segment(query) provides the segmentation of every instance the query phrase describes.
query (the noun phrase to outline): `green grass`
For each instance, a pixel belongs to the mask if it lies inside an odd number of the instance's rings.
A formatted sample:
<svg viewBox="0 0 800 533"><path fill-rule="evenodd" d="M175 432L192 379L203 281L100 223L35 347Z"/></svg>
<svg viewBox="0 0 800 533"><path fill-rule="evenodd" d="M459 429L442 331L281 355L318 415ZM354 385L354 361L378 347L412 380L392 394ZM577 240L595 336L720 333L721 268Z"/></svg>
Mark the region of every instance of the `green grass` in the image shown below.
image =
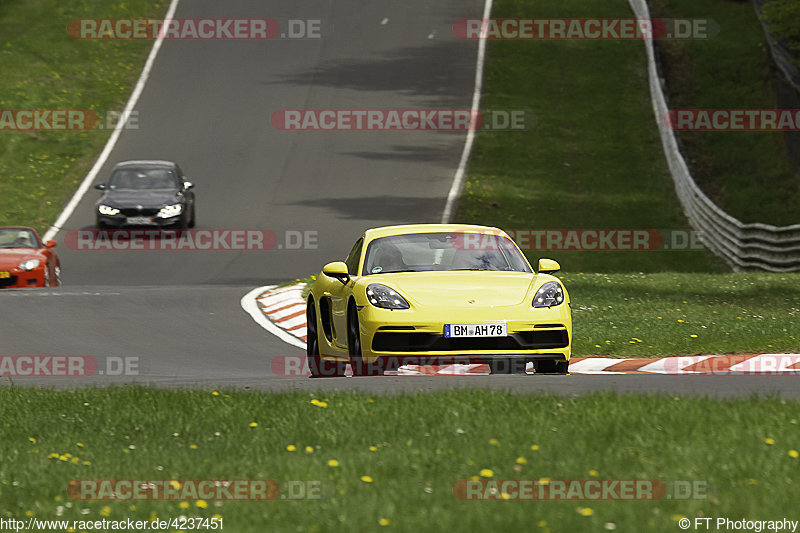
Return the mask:
<svg viewBox="0 0 800 533"><path fill-rule="evenodd" d="M707 354L795 353L800 349L800 336L797 332L797 322L800 317L800 274L737 273L725 274L654 273L618 274L581 273L558 273L571 298L573 315L573 356L644 357ZM306 283L302 297L307 297L312 279L308 277L298 281Z"/></svg>
<svg viewBox="0 0 800 533"><path fill-rule="evenodd" d="M800 336L796 325L800 316L800 275L759 273L713 274L660 273L650 274L578 274L561 275L572 302L574 333L573 354L578 356L597 355L616 357L657 356L704 354L793 353L800 351Z"/></svg>
<svg viewBox="0 0 800 533"><path fill-rule="evenodd" d="M721 28L720 34L708 40L676 40L660 42L670 108L773 109L778 107L770 75L771 62L763 30L750 2L679 0L657 0L653 4L653 17L713 19ZM727 212L745 222L759 222L777 225L787 225L800 223L797 207L800 203L800 168L792 168L784 134L765 132L681 132L681 137L695 178L706 193Z"/></svg>
<svg viewBox="0 0 800 533"><path fill-rule="evenodd" d="M64 391L8 387L0 390L4 411L0 449L0 501L6 517L24 518L27 511L42 519L54 519L60 507L63 519L139 519L221 515L225 531L400 531L515 530L564 532L600 530L610 521L620 531L676 531L678 516L792 517L794 488L800 481L800 463L788 453L800 447L797 421L800 404L773 399L720 401L685 397L623 396L607 393L568 398L550 395L519 395L481 390L465 390L384 397L353 393L213 394L208 391L159 390L134 387ZM288 480L317 480L325 487L321 499L308 501L232 502L182 509L177 502L75 502L66 497L66 485L73 479L233 479L276 479L285 491ZM480 474L484 468L496 479L652 479L708 482L711 492L707 498L684 501L626 502L466 502L454 497L453 484ZM68 453L79 459L77 464L57 458Z"/></svg>
<svg viewBox="0 0 800 533"><path fill-rule="evenodd" d="M154 17L163 16L167 4L166 0L128 0L124 2L108 2L104 0L83 0L79 2L52 0L7 0L0 3L0 62L2 69L0 80L0 109L91 109L104 118L109 110L121 112L152 45L152 41L86 41L71 39L66 30L68 21L79 17L99 18ZM42 232L54 221L64 204L69 199L108 138L109 129L96 129L88 131L0 132L0 225L29 225Z"/></svg>
<svg viewBox="0 0 800 533"><path fill-rule="evenodd" d="M666 165L650 101L644 44L640 41L488 41L482 109L532 109L537 121L525 131L480 131L473 150L466 184L455 218L457 222L487 224L507 229L626 228L649 229L683 229L687 227ZM533 263L540 257L556 258L567 271L637 272L642 271L727 271L722 262L706 251L657 252L528 252ZM575 17L632 18L628 3L615 0L544 0L533 3L528 0L498 0L493 7L492 17Z"/></svg>

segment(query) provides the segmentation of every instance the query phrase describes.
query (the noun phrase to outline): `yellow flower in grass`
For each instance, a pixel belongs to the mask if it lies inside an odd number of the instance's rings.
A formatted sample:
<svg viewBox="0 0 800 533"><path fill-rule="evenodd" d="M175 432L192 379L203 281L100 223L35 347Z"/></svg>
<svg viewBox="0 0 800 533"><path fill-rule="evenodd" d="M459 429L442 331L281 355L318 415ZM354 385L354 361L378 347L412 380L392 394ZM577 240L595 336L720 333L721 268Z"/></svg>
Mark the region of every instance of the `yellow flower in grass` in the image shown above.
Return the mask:
<svg viewBox="0 0 800 533"><path fill-rule="evenodd" d="M254 428L258 427L258 423L256 422L251 422L249 425L250 428Z"/></svg>
<svg viewBox="0 0 800 533"><path fill-rule="evenodd" d="M104 517L106 517L110 516L111 512L111 510L109 506L104 506L100 511L100 513L99 514Z"/></svg>
<svg viewBox="0 0 800 533"><path fill-rule="evenodd" d="M797 451L799 450L793 449L788 451L788 455L792 458L798 458L799 455L800 457L800 452Z"/></svg>
<svg viewBox="0 0 800 533"><path fill-rule="evenodd" d="M516 463L519 464L527 464L527 460L523 457L522 458L521 456L516 458Z"/></svg>
<svg viewBox="0 0 800 533"><path fill-rule="evenodd" d="M387 518L380 518L378 522L380 526L386 526L390 525L390 520Z"/></svg>
<svg viewBox="0 0 800 533"><path fill-rule="evenodd" d="M316 406L318 407L325 408L328 406L326 402L315 399L312 399L310 402L311 404Z"/></svg>
<svg viewBox="0 0 800 533"><path fill-rule="evenodd" d="M205 509L208 507L208 503L204 500L197 500L195 504L198 508Z"/></svg>
<svg viewBox="0 0 800 533"><path fill-rule="evenodd" d="M195 444L190 444L189 447L191 449L198 449L198 446Z"/></svg>
<svg viewBox="0 0 800 533"><path fill-rule="evenodd" d="M599 474L600 473L596 470L592 469L588 472L591 477L597 477Z"/></svg>
<svg viewBox="0 0 800 533"><path fill-rule="evenodd" d="M329 467L337 467L339 466L339 462L335 459L330 459L327 463Z"/></svg>
<svg viewBox="0 0 800 533"><path fill-rule="evenodd" d="M499 440L495 438L491 438L488 442L491 445L495 445L493 446L499 445Z"/></svg>
<svg viewBox="0 0 800 533"><path fill-rule="evenodd" d="M29 437L28 439L31 443L35 443L37 442L36 438L32 437Z"/></svg>
<svg viewBox="0 0 800 533"><path fill-rule="evenodd" d="M286 446L286 450L290 452L292 452L296 451L297 447L293 444L291 444Z"/></svg>
<svg viewBox="0 0 800 533"><path fill-rule="evenodd" d="M220 393L217 391L213 391L211 394L214 396L219 396Z"/></svg>
<svg viewBox="0 0 800 533"><path fill-rule="evenodd" d="M540 448L540 446L536 444L534 444L530 446L530 449L534 451L538 451Z"/></svg>
<svg viewBox="0 0 800 533"><path fill-rule="evenodd" d="M775 442L776 441L772 438L767 438L763 439L763 442L768 445L773 445Z"/></svg>
<svg viewBox="0 0 800 533"><path fill-rule="evenodd" d="M182 509L188 509L190 506L189 502L183 501L179 503L179 508Z"/></svg>
<svg viewBox="0 0 800 533"><path fill-rule="evenodd" d="M365 475L363 476L361 476L360 479L361 481L367 483L371 483L373 482L373 478L371 476Z"/></svg>
<svg viewBox="0 0 800 533"><path fill-rule="evenodd" d="M305 448L305 452L308 453L313 453L314 449L312 446L306 446Z"/></svg>
<svg viewBox="0 0 800 533"><path fill-rule="evenodd" d="M583 516L588 517L588 516L592 516L595 512L590 508L579 507L578 509L577 507L577 512Z"/></svg>
<svg viewBox="0 0 800 533"><path fill-rule="evenodd" d="M491 469L486 468L480 470L479 474L481 477L485 477L487 478L491 477L495 474L494 473Z"/></svg>
<svg viewBox="0 0 800 533"><path fill-rule="evenodd" d="M543 477L538 479L538 484L543 485L548 485L550 482L550 478L546 477Z"/></svg>
<svg viewBox="0 0 800 533"><path fill-rule="evenodd" d="M369 445L369 450L373 452L378 451L378 447L373 445L371 445L370 447Z"/></svg>

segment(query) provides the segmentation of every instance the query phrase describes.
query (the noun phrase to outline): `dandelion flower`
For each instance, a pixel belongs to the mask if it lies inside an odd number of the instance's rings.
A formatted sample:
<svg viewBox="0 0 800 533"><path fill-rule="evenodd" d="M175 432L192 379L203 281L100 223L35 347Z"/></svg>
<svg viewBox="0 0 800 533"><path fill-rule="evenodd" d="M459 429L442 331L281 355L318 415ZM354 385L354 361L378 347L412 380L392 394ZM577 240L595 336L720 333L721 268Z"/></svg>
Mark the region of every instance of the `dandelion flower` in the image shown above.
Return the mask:
<svg viewBox="0 0 800 533"><path fill-rule="evenodd" d="M491 477L495 474L494 473L491 469L486 469L486 468L480 470L479 475L482 477Z"/></svg>

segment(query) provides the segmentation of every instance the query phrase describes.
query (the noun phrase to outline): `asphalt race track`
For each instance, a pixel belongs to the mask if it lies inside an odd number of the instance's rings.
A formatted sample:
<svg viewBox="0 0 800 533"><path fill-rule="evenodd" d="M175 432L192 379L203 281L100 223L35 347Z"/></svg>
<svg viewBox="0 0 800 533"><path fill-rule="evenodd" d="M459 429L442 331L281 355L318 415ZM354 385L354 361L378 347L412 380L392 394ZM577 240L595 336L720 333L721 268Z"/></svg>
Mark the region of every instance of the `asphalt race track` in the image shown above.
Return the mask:
<svg viewBox="0 0 800 533"><path fill-rule="evenodd" d="M100 193L90 189L57 236L64 275L63 288L32 291L10 291L0 294L0 355L89 356L103 365L109 358L135 361L136 373L59 378L17 378L13 383L57 386L96 385L129 382L174 386L232 387L273 390L354 388L376 392L423 390L467 386L573 394L596 390L704 394L726 396L775 393L787 397L800 397L795 378L756 376L519 376L308 379L275 376L269 369L272 357L303 353L259 327L240 307L240 298L254 288L316 273L326 261L342 258L365 228L396 223L439 222L463 146L464 133L420 132L285 132L272 127L269 116L279 109L470 109L478 42L455 39L450 26L459 18L482 16L483 2L475 0L387 2L254 2L250 0L183 0L175 16L181 18L260 18L321 20L322 38L260 41L165 41L137 106L139 127L124 131L99 176L106 177L114 163L132 158L177 160L197 187L197 229L271 229L283 245L286 232L315 232L317 248L295 250L245 251L72 251L63 240L66 232L94 227L93 205Z"/></svg>

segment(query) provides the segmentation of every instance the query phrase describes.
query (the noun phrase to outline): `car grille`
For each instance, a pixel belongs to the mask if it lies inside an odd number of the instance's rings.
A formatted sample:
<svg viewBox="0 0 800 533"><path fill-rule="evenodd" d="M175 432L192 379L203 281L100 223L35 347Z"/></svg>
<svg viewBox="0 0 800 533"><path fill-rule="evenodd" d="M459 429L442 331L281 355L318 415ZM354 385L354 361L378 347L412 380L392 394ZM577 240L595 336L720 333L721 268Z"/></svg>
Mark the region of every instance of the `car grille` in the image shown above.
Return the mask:
<svg viewBox="0 0 800 533"><path fill-rule="evenodd" d="M483 350L487 351L500 350L529 350L563 348L569 346L569 338L566 329L561 330L529 331L514 333L506 337L496 337L448 338L438 334L425 333L387 332L378 332L373 336L372 351L403 352L436 351L460 351Z"/></svg>
<svg viewBox="0 0 800 533"><path fill-rule="evenodd" d="M17 282L18 277L13 275L9 278L0 278L0 288L6 288L12 286L14 286Z"/></svg>
<svg viewBox="0 0 800 533"><path fill-rule="evenodd" d="M141 210L137 208L124 208L120 209L120 213L126 216L155 216L160 210L160 208L142 208Z"/></svg>

